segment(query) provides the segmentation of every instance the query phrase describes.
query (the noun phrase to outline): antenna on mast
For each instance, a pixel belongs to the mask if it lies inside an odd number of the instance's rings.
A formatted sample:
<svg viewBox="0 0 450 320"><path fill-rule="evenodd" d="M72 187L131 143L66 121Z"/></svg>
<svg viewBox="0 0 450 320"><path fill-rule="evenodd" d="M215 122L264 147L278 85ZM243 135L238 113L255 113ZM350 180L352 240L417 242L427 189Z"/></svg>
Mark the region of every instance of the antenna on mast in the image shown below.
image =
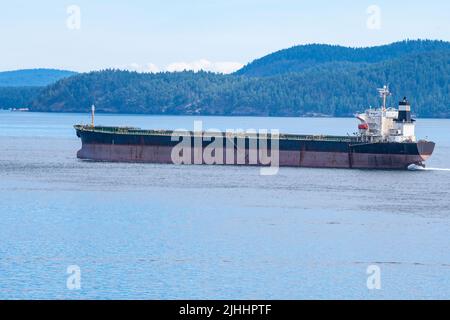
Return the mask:
<svg viewBox="0 0 450 320"><path fill-rule="evenodd" d="M387 103L387 97L391 95L390 90L389 92L389 88L386 84L383 88L378 89L378 91L380 95L383 100L383 104L382 111L386 111Z"/></svg>

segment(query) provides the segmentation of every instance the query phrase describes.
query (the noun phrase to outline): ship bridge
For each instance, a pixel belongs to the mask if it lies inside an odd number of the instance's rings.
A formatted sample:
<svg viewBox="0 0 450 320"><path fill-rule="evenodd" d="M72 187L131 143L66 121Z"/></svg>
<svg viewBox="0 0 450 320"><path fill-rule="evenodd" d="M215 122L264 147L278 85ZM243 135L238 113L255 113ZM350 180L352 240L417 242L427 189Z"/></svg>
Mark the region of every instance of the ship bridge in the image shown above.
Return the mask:
<svg viewBox="0 0 450 320"><path fill-rule="evenodd" d="M411 106L406 97L400 102L398 108L387 108L387 99L391 94L388 87L386 86L378 90L383 101L383 105L377 109L368 108L364 113L355 115L361 122L358 127L360 136L363 140L373 142L396 142L400 143L405 142L416 142L415 129L415 121L411 116Z"/></svg>

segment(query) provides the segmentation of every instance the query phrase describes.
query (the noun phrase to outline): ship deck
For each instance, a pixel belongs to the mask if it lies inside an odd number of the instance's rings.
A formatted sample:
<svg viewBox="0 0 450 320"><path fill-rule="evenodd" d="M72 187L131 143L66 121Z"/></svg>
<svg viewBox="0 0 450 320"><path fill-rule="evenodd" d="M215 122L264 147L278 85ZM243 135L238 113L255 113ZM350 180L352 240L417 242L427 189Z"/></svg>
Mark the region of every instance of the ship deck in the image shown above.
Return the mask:
<svg viewBox="0 0 450 320"><path fill-rule="evenodd" d="M198 135L192 131L159 130L149 130L131 127L117 127L97 126L93 127L88 125L74 125L75 129L80 131L101 133L106 134L129 135L162 136L170 136L174 134L180 135L187 134L193 136ZM358 136L343 136L321 135L284 134L280 133L279 138L281 140L292 140L325 141L348 142L361 142ZM251 138L258 138L259 135L255 133L243 132L236 132L230 133L224 132L202 131L210 136L242 137Z"/></svg>

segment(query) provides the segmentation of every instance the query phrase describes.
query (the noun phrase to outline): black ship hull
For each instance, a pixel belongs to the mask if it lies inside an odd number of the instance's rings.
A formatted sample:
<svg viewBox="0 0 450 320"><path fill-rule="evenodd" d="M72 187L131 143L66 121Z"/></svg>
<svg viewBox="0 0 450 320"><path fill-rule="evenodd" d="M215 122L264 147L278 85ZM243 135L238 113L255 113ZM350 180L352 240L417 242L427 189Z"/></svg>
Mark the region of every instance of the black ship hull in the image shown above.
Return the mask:
<svg viewBox="0 0 450 320"><path fill-rule="evenodd" d="M277 141L277 145L272 146L273 142L269 139L263 144L260 137L243 137L241 143L238 136L226 136L221 132L209 139L197 141L195 135L184 138L190 144L189 157L184 157L182 164L218 164L241 165L268 165L259 152L253 152L265 148L268 154L273 155L272 149L276 147L278 156L277 165L293 167L333 168L376 169L407 169L411 164L422 165L432 155L435 146L433 142L423 141L407 143L378 142L374 143L359 141L357 137L349 137L281 135ZM147 131L131 129L80 126L76 126L77 135L81 138L82 147L77 154L78 158L87 160L117 162L161 163L167 164L180 163L174 160L174 149L180 142L172 137L173 131ZM209 146L218 139L224 139L223 148L215 149L213 153L215 161L205 159L201 156L207 151Z"/></svg>

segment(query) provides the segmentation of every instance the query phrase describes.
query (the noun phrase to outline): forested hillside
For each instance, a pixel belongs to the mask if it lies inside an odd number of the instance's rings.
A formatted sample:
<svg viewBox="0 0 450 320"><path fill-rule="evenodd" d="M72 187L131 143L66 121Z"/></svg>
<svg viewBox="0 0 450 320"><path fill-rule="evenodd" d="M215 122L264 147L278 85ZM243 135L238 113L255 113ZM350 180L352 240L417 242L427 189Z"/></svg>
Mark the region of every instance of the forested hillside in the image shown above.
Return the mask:
<svg viewBox="0 0 450 320"><path fill-rule="evenodd" d="M0 73L0 109L19 108L24 108L29 107L31 103L38 95L45 86L52 84L64 78L72 76L77 73L69 71L52 69L26 69L28 70L5 71Z"/></svg>
<svg viewBox="0 0 450 320"><path fill-rule="evenodd" d="M306 69L315 67L319 65L340 62L349 62L354 64L361 63L374 63L399 58L411 54L426 53L434 51L450 50L450 43L442 41L420 40L414 41L404 41L381 46L362 48L352 48L339 46L314 44L310 45L296 46L273 53L256 60L247 65L235 73L241 75L261 77L262 76L271 76L295 72L300 72Z"/></svg>
<svg viewBox="0 0 450 320"><path fill-rule="evenodd" d="M438 41L408 41L385 46L363 49L356 49L322 45L313 45L296 47L278 52L258 60L232 75L224 75L205 72L188 72L148 74L115 70L107 70L76 75L63 79L40 90L25 89L24 96L18 97L21 107L28 96L28 103L33 111L68 112L89 112L91 104L95 104L99 112L185 115L186 114L213 115L286 116L349 116L370 106L379 107L379 99L376 89L388 83L394 95L390 100L390 105L395 106L404 95L412 102L413 112L421 117L450 117L449 95L450 91L450 43ZM2 99L0 90L0 108Z"/></svg>
<svg viewBox="0 0 450 320"><path fill-rule="evenodd" d="M43 87L0 87L0 109L21 108L26 108L30 107L31 103L39 94L43 89Z"/></svg>
<svg viewBox="0 0 450 320"><path fill-rule="evenodd" d="M229 115L287 116L323 115L336 116L348 116L365 109L368 105L379 106L379 100L376 89L385 84L389 84L394 95L390 104L395 105L404 95L408 96L413 105L413 111L421 117L450 117L450 107L448 103L450 88L450 50L439 50L426 53L417 53L373 63L330 62L306 69L302 72L290 73L268 77L252 77L236 75L221 75L203 72L196 73L192 72L149 74L142 74L113 70L84 74L65 79L45 89L32 104L33 110L64 112L87 112L91 103L95 103L98 111L120 113L180 114Z"/></svg>

